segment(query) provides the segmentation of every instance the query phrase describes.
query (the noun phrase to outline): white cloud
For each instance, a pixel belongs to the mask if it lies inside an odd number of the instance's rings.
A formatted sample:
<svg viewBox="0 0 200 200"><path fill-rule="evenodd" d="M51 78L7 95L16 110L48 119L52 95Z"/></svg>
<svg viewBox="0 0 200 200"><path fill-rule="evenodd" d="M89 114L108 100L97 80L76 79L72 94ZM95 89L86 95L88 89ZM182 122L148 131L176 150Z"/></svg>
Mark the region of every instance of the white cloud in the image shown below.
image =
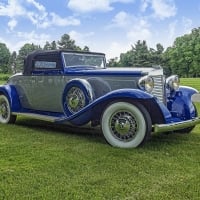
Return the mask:
<svg viewBox="0 0 200 200"><path fill-rule="evenodd" d="M131 41L143 40L149 41L151 39L152 35L148 22L141 18L142 19L138 19L136 25L135 23L127 33L127 38Z"/></svg>
<svg viewBox="0 0 200 200"><path fill-rule="evenodd" d="M87 12L98 11L102 11L104 12L109 11L113 9L110 5L108 0L83 0L85 1L81 0L70 0L68 3L68 7L72 10L74 10L80 12Z"/></svg>
<svg viewBox="0 0 200 200"><path fill-rule="evenodd" d="M50 13L51 18L52 16L51 24L57 26L55 25L60 26L67 26L71 25L75 26L80 25L80 20L79 20L76 18L72 16L71 16L64 18L63 18L58 15L54 13Z"/></svg>
<svg viewBox="0 0 200 200"><path fill-rule="evenodd" d="M78 12L84 13L89 12L97 11L104 12L110 11L114 9L111 5L111 4L119 2L122 3L127 3L134 2L134 0L83 0L69 0L68 4L67 4L70 9L75 11Z"/></svg>
<svg viewBox="0 0 200 200"><path fill-rule="evenodd" d="M182 18L182 22L185 33L187 33L191 32L192 27L193 23L193 21L191 19L184 17Z"/></svg>
<svg viewBox="0 0 200 200"><path fill-rule="evenodd" d="M8 22L8 26L10 30L12 30L16 27L18 22L17 21L16 19L12 19Z"/></svg>
<svg viewBox="0 0 200 200"><path fill-rule="evenodd" d="M22 7L18 1L19 0L8 0L8 4L7 5L2 3L0 5L0 16L7 16L12 18L13 17L17 16L21 16L25 14L26 12L24 8Z"/></svg>
<svg viewBox="0 0 200 200"><path fill-rule="evenodd" d="M70 37L74 40L75 40L76 44L82 47L87 46L91 46L88 44L91 44L90 40L91 38L94 34L94 32L82 33L81 33L73 30L69 32Z"/></svg>
<svg viewBox="0 0 200 200"><path fill-rule="evenodd" d="M122 11L118 13L117 13L113 19L112 20L111 25L108 26L108 28L117 27L125 28L130 26L132 23L134 16L131 15L123 11Z"/></svg>
<svg viewBox="0 0 200 200"><path fill-rule="evenodd" d="M75 26L80 25L80 20L74 17L75 16L62 17L57 14L53 12L50 13L46 11L46 8L40 3L35 0L8 0L7 4L0 3L0 16L5 16L10 18L10 20L8 24L8 26L12 31L20 22L19 16L20 17L30 20L32 24L39 28L46 28L52 26ZM17 17L18 21L16 19Z"/></svg>
<svg viewBox="0 0 200 200"><path fill-rule="evenodd" d="M114 41L110 43L111 44L106 45L106 49L105 49L101 52L104 52L106 55L107 60L108 60L112 58L118 57L119 58L121 53L124 53L128 51L129 49L130 51L131 45L129 44L120 43L118 42Z"/></svg>
<svg viewBox="0 0 200 200"><path fill-rule="evenodd" d="M18 41L15 46L15 49L18 50L26 43L34 43L34 44L43 46L46 42L46 41L50 41L51 38L50 35L46 34L38 34L34 31L30 32L18 32L16 36L18 40ZM13 48L14 47L10 48L13 49Z"/></svg>
<svg viewBox="0 0 200 200"><path fill-rule="evenodd" d="M149 5L150 1L151 0L141 0L141 11L144 12L145 12Z"/></svg>
<svg viewBox="0 0 200 200"><path fill-rule="evenodd" d="M177 9L175 5L173 0L152 0L151 5L152 3L152 8L154 11L155 16L161 19L168 18L176 15Z"/></svg>
<svg viewBox="0 0 200 200"><path fill-rule="evenodd" d="M169 38L172 39L175 37L176 33L176 29L178 21L177 20L173 21L173 22L169 24L169 32L168 30L169 34Z"/></svg>
<svg viewBox="0 0 200 200"><path fill-rule="evenodd" d="M27 0L27 2L35 6L35 9L36 7L39 11L43 12L46 12L46 8L41 4L38 2L34 0Z"/></svg>
<svg viewBox="0 0 200 200"><path fill-rule="evenodd" d="M125 34L128 40L131 41L143 40L147 40L151 38L152 34L150 30L150 26L147 20L142 17L137 17L131 14L130 14L123 11L115 15L115 16L112 20L111 25L108 26L108 28L120 28L126 32Z"/></svg>

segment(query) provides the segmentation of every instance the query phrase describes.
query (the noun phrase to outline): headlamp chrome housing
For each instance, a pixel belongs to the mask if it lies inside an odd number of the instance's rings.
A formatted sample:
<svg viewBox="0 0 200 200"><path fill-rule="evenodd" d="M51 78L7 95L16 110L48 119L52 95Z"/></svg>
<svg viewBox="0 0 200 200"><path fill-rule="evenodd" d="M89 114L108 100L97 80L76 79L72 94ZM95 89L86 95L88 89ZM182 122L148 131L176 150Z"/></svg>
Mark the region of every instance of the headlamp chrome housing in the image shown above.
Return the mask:
<svg viewBox="0 0 200 200"><path fill-rule="evenodd" d="M145 77L140 78L138 82L138 84L139 88L143 90L149 92L147 93L151 93L154 87L154 81L152 77L150 76L143 76Z"/></svg>
<svg viewBox="0 0 200 200"><path fill-rule="evenodd" d="M172 91L177 91L179 88L180 84L180 80L178 76L177 75L173 75L169 77L166 79L166 85L167 89L171 90Z"/></svg>

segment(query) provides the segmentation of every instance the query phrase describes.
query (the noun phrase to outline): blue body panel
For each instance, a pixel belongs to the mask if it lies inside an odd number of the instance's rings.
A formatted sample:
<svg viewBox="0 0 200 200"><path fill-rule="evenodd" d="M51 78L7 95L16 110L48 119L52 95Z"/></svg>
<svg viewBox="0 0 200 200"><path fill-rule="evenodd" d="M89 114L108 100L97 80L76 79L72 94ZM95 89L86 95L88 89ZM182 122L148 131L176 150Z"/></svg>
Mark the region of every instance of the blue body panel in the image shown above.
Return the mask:
<svg viewBox="0 0 200 200"><path fill-rule="evenodd" d="M167 106L160 102L152 95L138 89L121 89L112 91L101 97L93 101L81 110L78 112L70 116L66 116L65 112L60 113L40 111L25 109L21 107L19 97L16 90L14 86L10 85L4 85L0 87L0 92L8 97L11 107L11 111L17 113L34 113L43 115L54 116L58 118L56 121L58 123L63 123L68 121L76 125L83 125L91 121L100 120L102 113L107 106L111 103L115 101L139 102L145 106L150 115L152 119L152 124L165 124L174 122L178 122L195 118L197 115L196 110L191 100L191 96L198 92L194 89L189 87L180 87L180 90L176 92L170 94L167 99Z"/></svg>
<svg viewBox="0 0 200 200"><path fill-rule="evenodd" d="M17 91L15 87L11 85L3 85L1 86L0 87L0 93L5 95L8 99L11 107L11 111L14 112L18 112L22 109L21 106L19 98L19 94L18 96Z"/></svg>
<svg viewBox="0 0 200 200"><path fill-rule="evenodd" d="M65 116L56 122L61 123L65 121L69 121L74 124L77 125L82 125L90 121L96 120L100 120L102 113L106 107L108 105L112 102L117 101L128 101L132 102L133 101L138 102L142 102L143 105L147 104L146 105L147 110L152 110L152 113L154 110L154 114L157 113L161 116L158 116L159 120L162 118L162 122L164 123L164 119L170 116L171 116L169 112L166 108L166 107L161 104L163 103L159 103L152 95L137 89L120 89L108 93L105 95L97 99L85 107L80 111L69 117ZM150 115L152 114L151 112Z"/></svg>
<svg viewBox="0 0 200 200"><path fill-rule="evenodd" d="M194 88L181 86L178 91L175 92L170 94L170 95L168 98L167 106L170 112L171 112L172 118L167 120L168 123L175 121L180 121L189 120L194 118L197 117L197 112L195 107L191 100L191 96L198 92Z"/></svg>

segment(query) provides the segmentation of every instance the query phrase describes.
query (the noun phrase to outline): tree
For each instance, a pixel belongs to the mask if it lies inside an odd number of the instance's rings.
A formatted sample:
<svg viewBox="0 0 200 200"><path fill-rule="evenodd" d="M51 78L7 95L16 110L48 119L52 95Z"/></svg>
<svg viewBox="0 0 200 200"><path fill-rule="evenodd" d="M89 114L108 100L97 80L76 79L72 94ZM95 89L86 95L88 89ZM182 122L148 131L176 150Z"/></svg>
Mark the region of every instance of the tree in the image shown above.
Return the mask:
<svg viewBox="0 0 200 200"><path fill-rule="evenodd" d="M36 50L41 50L41 47L37 45L26 43L19 51L19 53L17 57L16 65L17 71L21 71L23 66L24 60L28 54Z"/></svg>
<svg viewBox="0 0 200 200"><path fill-rule="evenodd" d="M200 64L200 57L199 59L200 51L200 28L196 29L193 29L192 32L181 37L176 38L174 42L172 47L167 49L165 53L165 57L167 57L167 65L171 67L172 73L177 74L182 77L195 77L200 76L200 72L199 68Z"/></svg>
<svg viewBox="0 0 200 200"><path fill-rule="evenodd" d="M0 72L4 73L8 73L9 72L9 68L8 64L9 66L10 52L8 48L7 48L6 44L2 43L0 43Z"/></svg>
<svg viewBox="0 0 200 200"><path fill-rule="evenodd" d="M80 50L82 49L78 46L76 46L75 41L76 40L71 39L69 35L68 34L64 34L61 38L60 41L56 42L58 43L58 48L61 49L65 49L76 50Z"/></svg>
<svg viewBox="0 0 200 200"><path fill-rule="evenodd" d="M138 40L136 44L131 46L131 50L127 51L127 52L120 55L120 59L119 64L121 66L125 66L144 67L151 67L154 65L159 65L163 63L162 55L164 50L163 46L161 44L157 44L157 49L155 50L152 48L149 49L145 40L142 41Z"/></svg>
<svg viewBox="0 0 200 200"><path fill-rule="evenodd" d="M89 52L90 51L88 46L84 46L83 51L85 51Z"/></svg>
<svg viewBox="0 0 200 200"><path fill-rule="evenodd" d="M17 54L15 50L11 55L10 58L9 63L11 67L10 72L15 73L17 72L16 66Z"/></svg>
<svg viewBox="0 0 200 200"><path fill-rule="evenodd" d="M51 50L56 50L57 48L58 50L57 45L56 41L52 41L54 42L51 42Z"/></svg>
<svg viewBox="0 0 200 200"><path fill-rule="evenodd" d="M46 43L43 48L45 50L56 50L57 49L57 45L55 41L51 42L51 43L47 41L46 42Z"/></svg>
<svg viewBox="0 0 200 200"><path fill-rule="evenodd" d="M114 58L112 58L108 60L108 66L111 67L117 67L121 64L118 62L118 58L116 57Z"/></svg>
<svg viewBox="0 0 200 200"><path fill-rule="evenodd" d="M51 45L47 40L43 48L45 50L51 50L52 49Z"/></svg>

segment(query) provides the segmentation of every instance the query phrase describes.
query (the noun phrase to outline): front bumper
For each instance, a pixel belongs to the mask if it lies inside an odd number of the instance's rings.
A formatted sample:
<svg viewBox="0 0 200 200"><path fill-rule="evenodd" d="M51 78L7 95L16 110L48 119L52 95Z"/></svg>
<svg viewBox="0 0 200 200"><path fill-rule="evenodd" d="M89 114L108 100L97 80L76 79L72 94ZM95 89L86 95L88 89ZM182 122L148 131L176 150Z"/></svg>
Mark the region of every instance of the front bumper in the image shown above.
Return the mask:
<svg viewBox="0 0 200 200"><path fill-rule="evenodd" d="M153 132L155 133L168 132L172 131L179 130L190 127L194 126L198 124L200 124L200 118L198 117L190 120L180 122L176 122L165 124L155 124L153 127Z"/></svg>

